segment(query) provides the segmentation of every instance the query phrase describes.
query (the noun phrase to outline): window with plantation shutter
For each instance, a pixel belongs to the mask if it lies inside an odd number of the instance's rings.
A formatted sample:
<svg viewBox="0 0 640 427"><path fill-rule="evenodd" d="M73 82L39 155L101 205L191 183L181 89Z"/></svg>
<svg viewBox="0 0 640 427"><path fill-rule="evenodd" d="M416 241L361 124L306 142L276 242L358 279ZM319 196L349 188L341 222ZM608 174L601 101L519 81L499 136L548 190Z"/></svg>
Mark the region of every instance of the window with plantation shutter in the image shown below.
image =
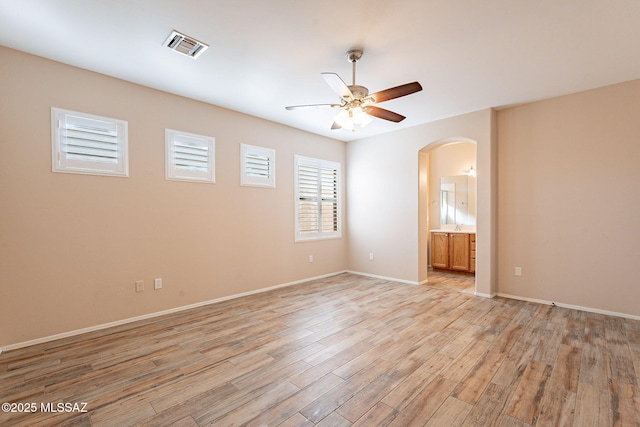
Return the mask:
<svg viewBox="0 0 640 427"><path fill-rule="evenodd" d="M340 169L339 163L299 156L295 156L296 228L296 241L312 240L341 237Z"/></svg>
<svg viewBox="0 0 640 427"><path fill-rule="evenodd" d="M241 186L251 186L275 188L275 150L267 148L254 146L241 143L240 147L241 153L240 157L241 167Z"/></svg>
<svg viewBox="0 0 640 427"><path fill-rule="evenodd" d="M177 180L215 183L215 140L211 137L199 135L169 129L165 129L165 133L166 153L165 151L166 175L166 180Z"/></svg>
<svg viewBox="0 0 640 427"><path fill-rule="evenodd" d="M127 122L99 116L52 107L51 111L52 133L52 170L56 172L124 176L128 176L128 155Z"/></svg>

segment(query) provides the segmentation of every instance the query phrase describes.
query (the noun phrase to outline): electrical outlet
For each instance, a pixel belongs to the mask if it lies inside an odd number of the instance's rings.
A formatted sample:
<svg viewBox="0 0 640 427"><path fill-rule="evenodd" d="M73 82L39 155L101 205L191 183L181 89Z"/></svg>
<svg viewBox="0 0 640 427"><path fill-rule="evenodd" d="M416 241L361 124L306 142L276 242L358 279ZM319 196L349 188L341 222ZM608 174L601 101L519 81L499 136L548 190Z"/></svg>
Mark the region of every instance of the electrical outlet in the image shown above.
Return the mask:
<svg viewBox="0 0 640 427"><path fill-rule="evenodd" d="M161 278L157 278L155 279L154 280L154 289L161 289L162 287L162 280Z"/></svg>
<svg viewBox="0 0 640 427"><path fill-rule="evenodd" d="M309 263L312 263L314 261L314 257L313 255L309 255Z"/></svg>
<svg viewBox="0 0 640 427"><path fill-rule="evenodd" d="M135 284L135 291L138 292L143 292L144 290L144 281L136 281Z"/></svg>
<svg viewBox="0 0 640 427"><path fill-rule="evenodd" d="M374 260L374 254L375 253L371 252L369 254L369 260Z"/></svg>
<svg viewBox="0 0 640 427"><path fill-rule="evenodd" d="M515 276L522 276L522 268L520 267L515 267Z"/></svg>

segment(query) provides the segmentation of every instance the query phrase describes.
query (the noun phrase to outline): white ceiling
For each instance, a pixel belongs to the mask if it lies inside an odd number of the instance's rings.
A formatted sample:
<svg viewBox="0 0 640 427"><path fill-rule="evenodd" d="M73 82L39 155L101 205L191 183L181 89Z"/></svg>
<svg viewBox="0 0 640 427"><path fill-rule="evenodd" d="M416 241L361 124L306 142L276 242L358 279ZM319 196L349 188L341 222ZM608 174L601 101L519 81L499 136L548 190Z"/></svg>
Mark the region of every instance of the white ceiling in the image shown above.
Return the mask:
<svg viewBox="0 0 640 427"><path fill-rule="evenodd" d="M512 105L640 78L640 0L189 0L0 0L0 44L47 58L227 108L344 141L366 137L490 107ZM373 92L418 80L424 91L379 105L408 117L398 124L376 119L368 126L355 132L330 129L336 110L284 110L289 105L339 102L337 97L321 78L320 72L336 72L351 85L351 67L344 54L351 47L363 47L365 56L358 62L357 82ZM195 61L161 46L174 28L211 46Z"/></svg>

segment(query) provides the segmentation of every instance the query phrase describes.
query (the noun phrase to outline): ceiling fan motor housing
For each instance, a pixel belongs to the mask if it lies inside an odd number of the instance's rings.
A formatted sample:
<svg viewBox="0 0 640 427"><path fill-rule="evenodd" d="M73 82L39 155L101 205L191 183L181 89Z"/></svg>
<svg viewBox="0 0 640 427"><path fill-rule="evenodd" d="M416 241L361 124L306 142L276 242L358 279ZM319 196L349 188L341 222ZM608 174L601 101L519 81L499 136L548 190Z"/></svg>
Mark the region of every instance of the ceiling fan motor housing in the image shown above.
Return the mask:
<svg viewBox="0 0 640 427"><path fill-rule="evenodd" d="M353 48L355 49L351 49L346 53L346 57L349 62L355 62L362 58L363 52L363 50L359 48Z"/></svg>
<svg viewBox="0 0 640 427"><path fill-rule="evenodd" d="M366 87L358 85L349 85L348 87L353 95L355 99L361 99L366 97L369 93L368 89Z"/></svg>

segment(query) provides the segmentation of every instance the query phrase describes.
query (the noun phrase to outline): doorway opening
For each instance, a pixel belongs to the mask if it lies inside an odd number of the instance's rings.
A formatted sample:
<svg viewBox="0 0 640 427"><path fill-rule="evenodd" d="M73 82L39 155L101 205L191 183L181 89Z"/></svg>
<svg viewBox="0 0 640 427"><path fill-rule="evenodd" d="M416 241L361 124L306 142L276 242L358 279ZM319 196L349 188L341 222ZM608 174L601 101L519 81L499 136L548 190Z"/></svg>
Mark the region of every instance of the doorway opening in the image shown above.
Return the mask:
<svg viewBox="0 0 640 427"><path fill-rule="evenodd" d="M476 180L477 160L477 141L465 138L451 138L432 142L421 149L419 153L419 235L421 276L427 279L422 281L439 287L448 286L453 290L462 290L466 293L475 293L477 286L475 275L475 239L477 210L476 206L477 188ZM456 233L455 241L469 241L464 249L463 264L451 262L450 267L439 263L432 267L432 232L451 234ZM456 248L456 257L460 257Z"/></svg>

